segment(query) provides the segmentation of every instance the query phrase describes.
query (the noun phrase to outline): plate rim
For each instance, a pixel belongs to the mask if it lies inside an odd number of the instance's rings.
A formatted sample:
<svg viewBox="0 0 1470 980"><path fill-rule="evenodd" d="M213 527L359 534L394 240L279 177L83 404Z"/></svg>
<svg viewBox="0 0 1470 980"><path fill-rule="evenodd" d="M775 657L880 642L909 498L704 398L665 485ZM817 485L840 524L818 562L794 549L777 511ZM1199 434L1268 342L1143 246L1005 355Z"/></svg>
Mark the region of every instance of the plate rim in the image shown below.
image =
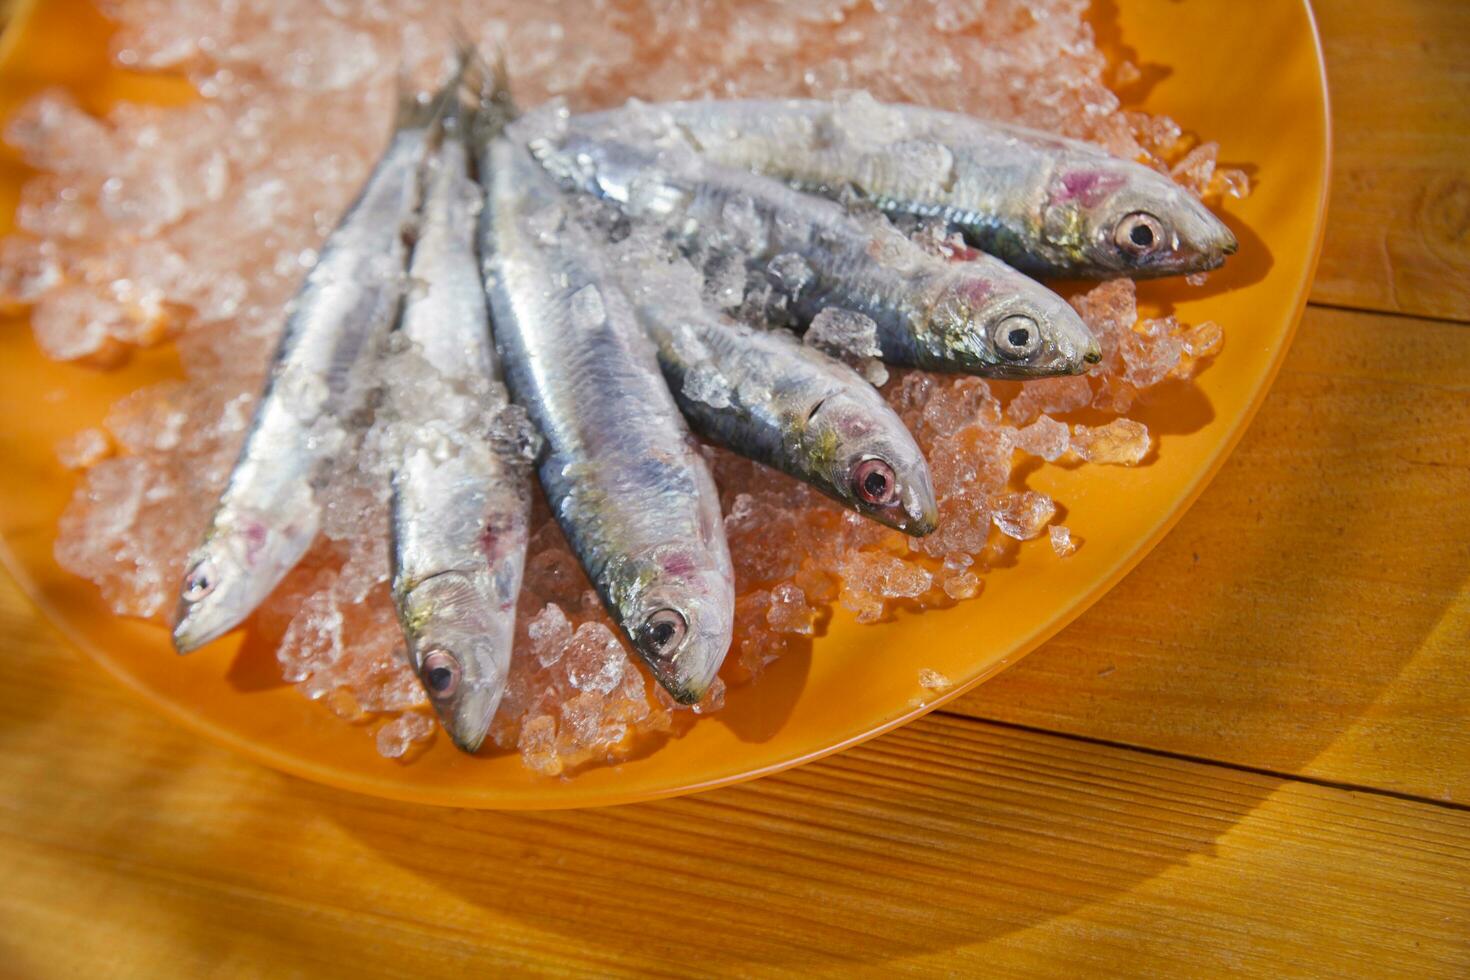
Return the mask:
<svg viewBox="0 0 1470 980"><path fill-rule="evenodd" d="M480 795L468 800L461 793L371 777L280 750L239 733L153 689L102 653L53 604L4 538L0 538L0 565L55 631L124 687L186 729L271 769L338 789L396 801L440 807L514 811L563 810L622 805L687 795L753 780L825 758L892 731L944 706L1029 655L1081 616L1149 555L1194 505L1239 444L1273 386L1294 341L1309 300L1324 245L1334 150L1331 98L1320 28L1310 0L1300 0L1313 55L1323 134L1321 186L1315 206L1315 226L1309 259L1296 289L1292 313L1277 350L1242 411L1238 413L1204 466L1183 488L1164 517L1137 546L1128 550L1088 591L1007 653L969 679L928 701L862 731L820 747L738 772L649 789L619 790L616 786L571 796L549 794L537 799L515 796L500 800ZM8 27L18 28L39 5L30 0L17 0ZM19 31L0 30L0 52L8 50L4 37Z"/></svg>

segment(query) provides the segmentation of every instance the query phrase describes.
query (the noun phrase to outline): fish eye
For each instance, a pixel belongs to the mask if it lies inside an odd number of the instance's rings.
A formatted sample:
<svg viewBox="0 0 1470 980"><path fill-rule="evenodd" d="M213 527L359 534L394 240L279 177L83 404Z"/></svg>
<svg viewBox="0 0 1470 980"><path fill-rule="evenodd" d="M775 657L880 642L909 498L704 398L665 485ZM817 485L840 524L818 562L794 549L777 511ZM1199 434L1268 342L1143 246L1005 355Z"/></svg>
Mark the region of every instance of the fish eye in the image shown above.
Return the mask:
<svg viewBox="0 0 1470 980"><path fill-rule="evenodd" d="M1150 213L1140 211L1128 214L1120 220L1115 230L1114 239L1119 248L1133 256L1146 256L1155 251L1163 242L1165 235L1162 223Z"/></svg>
<svg viewBox="0 0 1470 980"><path fill-rule="evenodd" d="M882 459L865 459L853 470L852 483L854 492L861 501L873 506L888 506L895 502L897 494L897 481L893 468Z"/></svg>
<svg viewBox="0 0 1470 980"><path fill-rule="evenodd" d="M647 618L639 631L640 644L652 655L664 656L676 649L685 637L687 630L687 623L683 615L670 607L655 611Z"/></svg>
<svg viewBox="0 0 1470 980"><path fill-rule="evenodd" d="M437 700L450 697L457 691L462 677L462 669L458 660L454 655L443 649L433 649L424 658L420 673L424 687L431 697Z"/></svg>
<svg viewBox="0 0 1470 980"><path fill-rule="evenodd" d="M1002 356L1014 360L1024 359L1035 354L1041 347L1041 331L1036 321L1029 316L1018 314L1014 314L1004 318L997 323L992 334L995 346Z"/></svg>
<svg viewBox="0 0 1470 980"><path fill-rule="evenodd" d="M213 592L217 584L217 579L212 563L207 559L203 559L193 566L186 575L182 596L183 600L190 603L198 602Z"/></svg>

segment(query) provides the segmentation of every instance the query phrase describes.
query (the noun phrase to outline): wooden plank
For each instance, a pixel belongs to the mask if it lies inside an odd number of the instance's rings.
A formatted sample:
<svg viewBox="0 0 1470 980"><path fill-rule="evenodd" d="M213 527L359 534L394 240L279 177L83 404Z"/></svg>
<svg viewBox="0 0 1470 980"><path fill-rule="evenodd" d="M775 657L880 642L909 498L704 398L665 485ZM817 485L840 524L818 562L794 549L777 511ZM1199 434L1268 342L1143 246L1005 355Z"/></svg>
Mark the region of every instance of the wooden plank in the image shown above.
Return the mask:
<svg viewBox="0 0 1470 980"><path fill-rule="evenodd" d="M1310 308L1286 365L1241 446L1177 528L1125 581L1043 649L951 706L958 712L1339 782L1375 786L1436 799L1470 801L1470 604L1470 330L1450 324Z"/></svg>
<svg viewBox="0 0 1470 980"><path fill-rule="evenodd" d="M1336 305L1470 321L1470 5L1461 0L1413 0L1391 3L1321 0L1313 4L1324 43L1334 121L1333 188L1325 246L1312 298Z"/></svg>
<svg viewBox="0 0 1470 980"><path fill-rule="evenodd" d="M55 646L6 585L0 623L12 654L0 660L0 963L17 976L446 976L498 970L650 975L793 974L1200 975L1215 974L1452 976L1470 967L1470 812L1317 786L938 716L806 769L697 797L603 810L535 815L434 810L344 794L266 771L189 737Z"/></svg>

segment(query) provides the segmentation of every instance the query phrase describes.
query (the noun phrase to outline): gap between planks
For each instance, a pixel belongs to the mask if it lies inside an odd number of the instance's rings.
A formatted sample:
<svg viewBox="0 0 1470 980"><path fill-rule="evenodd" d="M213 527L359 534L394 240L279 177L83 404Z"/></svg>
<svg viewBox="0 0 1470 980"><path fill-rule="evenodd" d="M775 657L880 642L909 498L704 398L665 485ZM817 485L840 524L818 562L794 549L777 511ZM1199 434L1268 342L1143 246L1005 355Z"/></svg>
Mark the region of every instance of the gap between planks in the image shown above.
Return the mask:
<svg viewBox="0 0 1470 980"><path fill-rule="evenodd" d="M1058 738L1072 742L1138 753L1143 755L1206 766L1348 792L1365 794L1412 803L1428 805L1447 810L1470 813L1470 805L1361 784L1332 780L1263 767L1254 766L1131 743L1009 721L988 715L968 714L940 708L933 713L953 719L978 722L1014 731Z"/></svg>
<svg viewBox="0 0 1470 980"><path fill-rule="evenodd" d="M1393 309L1377 309L1364 306L1359 306L1314 300L1309 300L1306 306L1332 311L1379 316L1423 322L1438 323L1459 326L1470 326L1470 319L1445 315L1423 314L1409 311Z"/></svg>

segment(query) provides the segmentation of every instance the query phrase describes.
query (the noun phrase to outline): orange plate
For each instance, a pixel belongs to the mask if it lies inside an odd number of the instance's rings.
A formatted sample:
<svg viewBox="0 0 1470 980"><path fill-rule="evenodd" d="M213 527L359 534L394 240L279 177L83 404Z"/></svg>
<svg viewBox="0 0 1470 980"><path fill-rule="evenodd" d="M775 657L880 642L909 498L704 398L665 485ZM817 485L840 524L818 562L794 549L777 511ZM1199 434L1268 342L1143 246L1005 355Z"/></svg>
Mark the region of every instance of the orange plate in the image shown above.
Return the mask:
<svg viewBox="0 0 1470 980"><path fill-rule="evenodd" d="M913 719L1012 663L1077 616L1144 556L1191 503L1237 441L1282 361L1308 293L1320 245L1328 179L1329 129L1322 55L1306 3L1254 4L1248 17L1233 0L1118 0L1117 34L1144 62L1170 66L1142 104L1220 142L1227 162L1253 164L1258 184L1252 196L1225 208L1243 246L1230 265L1199 290L1176 283L1148 283L1140 289L1144 306L1157 310L1169 303L1188 322L1214 319L1226 327L1226 347L1187 396L1146 406L1145 417L1160 436L1156 459L1140 468L1042 466L1028 481L1065 504L1065 521L1086 543L1073 558L1058 561L1045 539L1024 544L1014 565L991 573L982 596L948 611L909 615L877 626L860 626L840 612L809 655L782 660L756 685L730 693L727 709L643 758L562 780L533 776L514 755L470 759L440 738L411 765L380 759L367 732L343 723L283 684L243 668L230 640L202 656L176 658L160 628L111 616L92 586L61 571L51 557L56 523L76 481L55 462L54 447L63 436L99 422L116 397L173 369L167 352L148 354L114 374L52 363L41 356L20 322L0 329L0 551L16 579L66 635L106 669L186 725L263 763L310 779L365 793L436 804L491 808L557 808L630 802L694 791L761 775L834 752ZM136 94L167 98L171 87L98 67L105 29L92 13L82 19L97 27L88 58L65 57L86 35L73 2L44 3L12 25L0 111L38 80L66 83L93 107ZM956 682L946 695L917 707L919 669L931 668ZM22 171L12 163L0 170L0 211L8 215Z"/></svg>

